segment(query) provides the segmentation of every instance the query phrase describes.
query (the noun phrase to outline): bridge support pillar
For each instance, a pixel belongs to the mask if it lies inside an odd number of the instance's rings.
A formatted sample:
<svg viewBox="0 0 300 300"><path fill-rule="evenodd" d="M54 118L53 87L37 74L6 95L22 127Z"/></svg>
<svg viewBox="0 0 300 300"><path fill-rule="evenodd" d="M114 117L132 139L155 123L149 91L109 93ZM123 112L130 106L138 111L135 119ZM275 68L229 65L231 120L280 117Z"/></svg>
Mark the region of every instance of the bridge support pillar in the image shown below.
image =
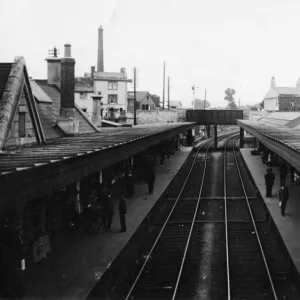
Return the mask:
<svg viewBox="0 0 300 300"><path fill-rule="evenodd" d="M192 138L192 129L189 129L187 132L187 137L186 138L187 140L187 144L188 146L192 146L192 141L193 143Z"/></svg>
<svg viewBox="0 0 300 300"><path fill-rule="evenodd" d="M214 146L216 150L217 148L217 125L214 125Z"/></svg>
<svg viewBox="0 0 300 300"><path fill-rule="evenodd" d="M210 138L210 125L206 125L207 138Z"/></svg>
<svg viewBox="0 0 300 300"><path fill-rule="evenodd" d="M244 129L240 128L240 148L243 148L244 146Z"/></svg>

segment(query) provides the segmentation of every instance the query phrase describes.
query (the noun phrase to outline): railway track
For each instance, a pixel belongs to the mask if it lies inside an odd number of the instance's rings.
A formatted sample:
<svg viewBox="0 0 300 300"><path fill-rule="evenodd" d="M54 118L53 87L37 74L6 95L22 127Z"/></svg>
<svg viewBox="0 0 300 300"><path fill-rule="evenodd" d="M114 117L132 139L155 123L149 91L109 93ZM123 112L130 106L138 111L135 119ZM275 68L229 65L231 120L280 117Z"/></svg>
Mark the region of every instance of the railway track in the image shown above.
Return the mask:
<svg viewBox="0 0 300 300"><path fill-rule="evenodd" d="M283 247L279 246L277 237L270 229L265 209L257 197L256 190L249 177L239 153L235 150L236 135L223 136L218 143L218 147L225 151L210 151L214 145L210 142L203 143L194 156L194 160L182 187L177 197L172 196L168 199L165 211L156 221L158 233L149 247L144 259L129 282L124 283L123 291L107 299L214 299L244 300L251 299L300 299L298 279L293 270L293 263L284 253Z"/></svg>
<svg viewBox="0 0 300 300"><path fill-rule="evenodd" d="M161 230L130 289L124 299L175 299L178 292L179 283L183 272L188 252L192 249L197 250L197 240L195 244L196 235L192 234L196 224L197 229L205 235L207 227L204 223L196 223L197 219L201 218L198 213L205 176L206 171L211 163L209 156L209 150L213 145L212 141L199 149L196 155L189 173L178 196L174 201L173 207L161 229ZM219 265L217 273L222 277L217 279L214 288L218 287L222 296L224 296L223 285L219 286L219 282L223 282L224 278L222 264L218 261L215 265ZM223 235L221 227L225 225L220 224L220 235ZM201 151L204 147L206 148L204 153ZM195 259L199 259L196 254Z"/></svg>

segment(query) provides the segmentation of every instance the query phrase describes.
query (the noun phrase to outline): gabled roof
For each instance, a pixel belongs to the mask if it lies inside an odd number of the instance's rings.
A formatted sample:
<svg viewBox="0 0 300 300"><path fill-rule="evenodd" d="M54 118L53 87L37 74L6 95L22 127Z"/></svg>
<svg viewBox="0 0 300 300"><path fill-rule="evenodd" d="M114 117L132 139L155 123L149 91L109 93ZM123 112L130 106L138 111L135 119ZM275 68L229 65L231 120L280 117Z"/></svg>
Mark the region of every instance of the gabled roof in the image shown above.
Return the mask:
<svg viewBox="0 0 300 300"><path fill-rule="evenodd" d="M289 95L300 96L300 89L296 87L277 87L273 88L270 88L268 92L264 98L265 99L273 98L277 97L281 95Z"/></svg>
<svg viewBox="0 0 300 300"><path fill-rule="evenodd" d="M0 96L1 94L0 103L0 150L4 147L11 128L11 125L17 109L19 100L23 92L28 102L28 108L30 112L37 140L40 143L44 142L45 138L37 109L26 68L24 57L17 57L13 64L0 64L0 69L2 70L0 78Z"/></svg>
<svg viewBox="0 0 300 300"><path fill-rule="evenodd" d="M146 96L150 96L149 97L152 101L152 98L149 92L145 91L136 91L136 100L137 102L141 102ZM130 91L128 93L128 99L134 99L134 92Z"/></svg>

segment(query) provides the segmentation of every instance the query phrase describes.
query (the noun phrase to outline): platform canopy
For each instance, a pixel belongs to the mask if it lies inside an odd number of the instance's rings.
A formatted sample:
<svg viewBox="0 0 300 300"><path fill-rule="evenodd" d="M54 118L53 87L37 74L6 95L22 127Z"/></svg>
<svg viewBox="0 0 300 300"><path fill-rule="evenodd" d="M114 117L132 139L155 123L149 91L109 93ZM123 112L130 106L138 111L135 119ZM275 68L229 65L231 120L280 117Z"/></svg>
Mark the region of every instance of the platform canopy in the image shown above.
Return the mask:
<svg viewBox="0 0 300 300"><path fill-rule="evenodd" d="M300 172L300 134L299 130L291 128L285 127L278 127L270 126L255 121L245 120L238 120L237 122L240 127L256 138L269 149L274 152L280 156L285 160L299 172Z"/></svg>
<svg viewBox="0 0 300 300"><path fill-rule="evenodd" d="M196 125L192 123L168 123L166 124L160 124L142 125L129 128L125 127L119 128L102 128L101 132L71 137L65 137L56 139L44 145L36 145L17 149L0 153L0 178L1 196L0 207L10 199L14 201L17 197L21 201L25 198L32 198L51 194L55 191L87 176L110 166L144 150L171 138L177 134L182 133Z"/></svg>

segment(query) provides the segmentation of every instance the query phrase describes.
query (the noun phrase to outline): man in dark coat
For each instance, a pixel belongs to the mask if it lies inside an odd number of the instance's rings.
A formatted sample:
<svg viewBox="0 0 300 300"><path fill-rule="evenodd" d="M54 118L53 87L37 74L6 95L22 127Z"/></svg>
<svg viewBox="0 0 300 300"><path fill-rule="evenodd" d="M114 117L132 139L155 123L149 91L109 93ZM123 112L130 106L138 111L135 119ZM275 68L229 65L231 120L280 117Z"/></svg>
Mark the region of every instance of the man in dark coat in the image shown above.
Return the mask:
<svg viewBox="0 0 300 300"><path fill-rule="evenodd" d="M268 168L267 170L267 174L263 177L265 177L266 193L266 197L272 197L272 189L274 184L275 178L275 174L273 173L271 168Z"/></svg>
<svg viewBox="0 0 300 300"><path fill-rule="evenodd" d="M126 200L122 194L119 198L119 210L120 222L121 228L120 232L126 232L127 228L126 227L126 218L125 216L127 212L127 207Z"/></svg>
<svg viewBox="0 0 300 300"><path fill-rule="evenodd" d="M279 203L281 210L281 215L284 216L285 214L286 205L289 197L289 193L288 188L284 185L283 184L279 191Z"/></svg>
<svg viewBox="0 0 300 300"><path fill-rule="evenodd" d="M149 194L152 194L153 193L153 189L155 180L155 176L154 172L152 168L148 168L146 172L146 179L147 181Z"/></svg>

